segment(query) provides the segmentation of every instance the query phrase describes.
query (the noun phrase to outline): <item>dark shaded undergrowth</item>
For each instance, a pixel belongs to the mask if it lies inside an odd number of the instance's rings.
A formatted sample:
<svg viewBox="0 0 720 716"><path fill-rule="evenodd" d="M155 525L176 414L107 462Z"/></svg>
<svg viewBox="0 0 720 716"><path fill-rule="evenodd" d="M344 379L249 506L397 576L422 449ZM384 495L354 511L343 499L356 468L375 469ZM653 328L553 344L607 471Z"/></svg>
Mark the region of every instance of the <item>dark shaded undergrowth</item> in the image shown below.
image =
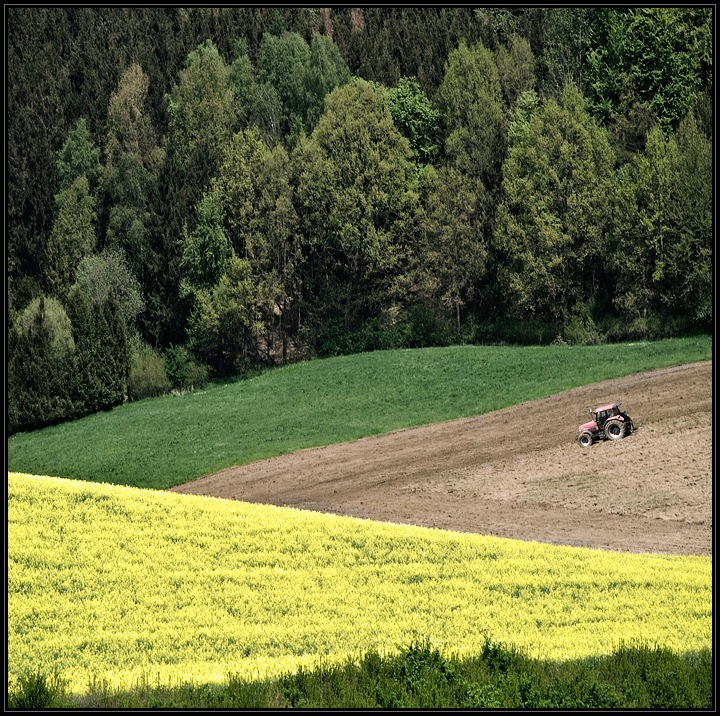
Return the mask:
<svg viewBox="0 0 720 716"><path fill-rule="evenodd" d="M142 683L130 690L116 690L99 678L84 695L72 695L66 692L62 675L28 674L8 688L8 709L87 708L530 708L652 708L714 709L712 653L708 648L699 652L677 654L665 648L637 645L620 647L612 655L578 660L553 662L530 658L511 648L486 642L480 654L471 658L446 657L427 641L416 641L395 655L383 656L371 651L358 660L285 674L279 678L262 681L246 681L231 674L223 683L165 685Z"/></svg>

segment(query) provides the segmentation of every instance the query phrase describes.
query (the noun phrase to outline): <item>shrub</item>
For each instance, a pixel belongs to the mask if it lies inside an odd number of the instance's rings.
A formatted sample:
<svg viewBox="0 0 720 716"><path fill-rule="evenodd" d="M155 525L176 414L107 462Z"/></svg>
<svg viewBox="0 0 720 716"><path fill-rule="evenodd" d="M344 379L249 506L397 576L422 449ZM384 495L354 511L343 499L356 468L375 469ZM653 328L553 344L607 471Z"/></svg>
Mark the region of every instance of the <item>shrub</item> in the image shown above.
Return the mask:
<svg viewBox="0 0 720 716"><path fill-rule="evenodd" d="M190 359L187 364L188 370L188 385L190 389L195 389L200 388L206 385L208 381L208 371L207 367Z"/></svg>
<svg viewBox="0 0 720 716"><path fill-rule="evenodd" d="M171 384L166 373L165 364L162 357L150 346L136 338L132 341L131 350L130 371L128 379L128 399L133 400L141 400L145 398L158 396L170 392Z"/></svg>
<svg viewBox="0 0 720 716"><path fill-rule="evenodd" d="M172 388L178 390L186 387L188 376L188 368L186 355L180 347L171 346L165 353L164 360L165 371Z"/></svg>
<svg viewBox="0 0 720 716"><path fill-rule="evenodd" d="M595 345L603 343L603 337L592 319L588 316L574 316L568 320L563 329L562 333L566 342L572 345Z"/></svg>
<svg viewBox="0 0 720 716"><path fill-rule="evenodd" d="M208 377L207 368L194 361L185 347L176 347L172 346L166 352L164 358L164 365L167 377L173 389L182 391L202 387L207 383Z"/></svg>
<svg viewBox="0 0 720 716"><path fill-rule="evenodd" d="M7 703L8 709L46 709L59 707L61 699L65 693L65 681L56 673L49 677L37 671L19 677L17 684L9 685Z"/></svg>

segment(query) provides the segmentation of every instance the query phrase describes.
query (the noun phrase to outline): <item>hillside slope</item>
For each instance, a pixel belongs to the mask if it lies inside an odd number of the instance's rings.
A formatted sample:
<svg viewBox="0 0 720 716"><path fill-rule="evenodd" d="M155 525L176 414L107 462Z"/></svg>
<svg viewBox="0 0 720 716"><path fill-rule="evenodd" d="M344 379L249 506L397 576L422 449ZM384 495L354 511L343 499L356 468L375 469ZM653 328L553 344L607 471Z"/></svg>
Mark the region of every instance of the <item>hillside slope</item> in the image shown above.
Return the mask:
<svg viewBox="0 0 720 716"><path fill-rule="evenodd" d="M364 518L558 544L633 552L712 555L712 361L707 361L596 383L480 416L399 431L329 447L309 449L227 470L174 487L172 491L279 505ZM615 443L601 442L585 450L574 442L578 425L588 420L588 408L611 401L619 401L639 428L633 435Z"/></svg>

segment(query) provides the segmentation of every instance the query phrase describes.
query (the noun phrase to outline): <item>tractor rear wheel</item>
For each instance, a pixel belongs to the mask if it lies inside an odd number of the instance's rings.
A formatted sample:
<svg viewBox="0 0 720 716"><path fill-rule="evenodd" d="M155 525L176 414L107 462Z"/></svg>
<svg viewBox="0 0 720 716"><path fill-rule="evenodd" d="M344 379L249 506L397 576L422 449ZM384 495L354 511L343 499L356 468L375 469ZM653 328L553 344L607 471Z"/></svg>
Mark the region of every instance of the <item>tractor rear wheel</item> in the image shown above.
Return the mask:
<svg viewBox="0 0 720 716"><path fill-rule="evenodd" d="M582 432L578 438L578 442L581 447L590 447L593 442L593 435L589 432Z"/></svg>
<svg viewBox="0 0 720 716"><path fill-rule="evenodd" d="M609 440L617 440L624 437L626 427L624 422L617 420L607 421L604 431L606 436Z"/></svg>

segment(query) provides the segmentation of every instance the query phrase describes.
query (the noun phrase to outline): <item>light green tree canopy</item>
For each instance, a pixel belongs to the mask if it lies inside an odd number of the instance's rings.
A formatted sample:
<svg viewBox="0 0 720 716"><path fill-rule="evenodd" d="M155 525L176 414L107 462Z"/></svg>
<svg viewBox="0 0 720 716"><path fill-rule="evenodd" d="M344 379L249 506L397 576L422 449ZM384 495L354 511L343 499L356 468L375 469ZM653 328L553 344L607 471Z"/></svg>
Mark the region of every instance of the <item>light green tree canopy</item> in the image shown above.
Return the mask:
<svg viewBox="0 0 720 716"><path fill-rule="evenodd" d="M38 322L43 324L49 335L50 345L55 356L66 356L74 350L75 344L72 332L72 325L64 307L60 301L50 296L41 296L32 300L28 306L20 312L14 325L19 334L30 335Z"/></svg>

